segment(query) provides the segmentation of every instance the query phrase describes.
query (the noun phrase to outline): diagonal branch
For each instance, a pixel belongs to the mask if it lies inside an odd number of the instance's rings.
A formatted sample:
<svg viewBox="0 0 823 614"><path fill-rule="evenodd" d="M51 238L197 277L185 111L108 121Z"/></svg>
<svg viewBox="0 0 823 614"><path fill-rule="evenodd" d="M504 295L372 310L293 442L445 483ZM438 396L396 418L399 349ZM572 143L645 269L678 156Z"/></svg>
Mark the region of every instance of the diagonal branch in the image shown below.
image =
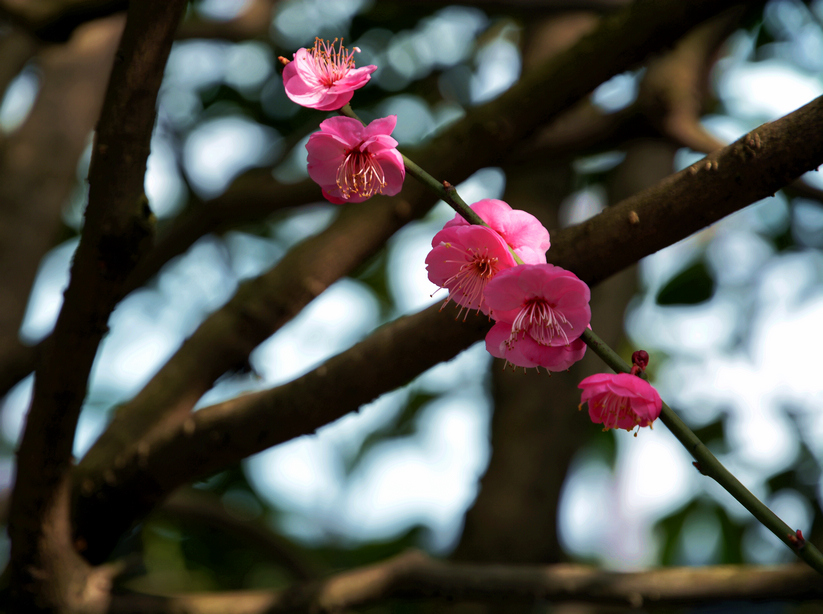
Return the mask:
<svg viewBox="0 0 823 614"><path fill-rule="evenodd" d="M184 421L196 401L222 373L243 363L251 349L278 329L324 289L376 251L402 224L428 211L433 201L416 185L407 183L400 201L372 200L365 206L349 206L335 225L319 236L306 241L269 273L244 286L229 304L206 321L134 400L119 409L113 422L81 464L84 494L91 495L104 480L104 473L112 461L136 451L127 443L146 434L163 421L176 425ZM664 2L642 0L616 16L603 21L600 27L567 51L560 54L495 101L475 110L415 157L427 160L427 164L455 183L466 178L479 167L496 163L523 137L606 80L640 62L647 54L663 47L697 23L735 3L730 0L682 2L671 0ZM470 151L473 155L455 156L454 151Z"/></svg>
<svg viewBox="0 0 823 614"><path fill-rule="evenodd" d="M813 570L798 566L753 567L735 566L668 568L629 573L603 571L584 566L567 564L542 567L458 564L434 560L419 552L412 551L378 564L340 573L322 581L306 583L282 591L245 591L217 594L161 596L141 595L117 595L113 600L109 614L173 613L202 614L219 611L228 614L274 614L285 612L333 613L398 599L448 603L464 602L537 604L569 602L651 609L739 600L754 601L801 601L823 598L823 589Z"/></svg>
<svg viewBox="0 0 823 614"><path fill-rule="evenodd" d="M403 385L427 369L450 358L484 336L491 324L486 317L469 317L466 322L454 321L454 312L433 307L411 316L401 318L375 331L371 336L296 380L273 389L246 395L196 412L177 425L157 432L121 454L105 481L95 488L93 482L81 512L81 525L111 531L109 539L123 531L177 487L189 481L214 472L259 451L312 431L341 417L386 392ZM808 134L823 134L823 96L782 119L763 125L742 139L580 225L555 233L549 260L574 272L585 281L593 285L649 254L675 242L737 210L770 195L797 176L823 162L823 149L819 139L807 139Z"/></svg>
<svg viewBox="0 0 823 614"><path fill-rule="evenodd" d="M11 539L12 585L20 604L30 604L38 592L53 601L39 607L66 607L65 600L79 608L88 596L74 592L76 586L57 591L61 575L76 573L80 563L73 547L67 506L74 434L96 349L105 331L110 311L120 298L122 285L151 236L150 211L142 189L155 113L156 97L176 27L186 4L185 0L157 1L132 3L103 106L96 137L89 177L90 189L85 225L72 267L71 278L52 338L36 375L32 403L17 457L17 473L10 511L9 532Z"/></svg>
<svg viewBox="0 0 823 614"><path fill-rule="evenodd" d="M77 183L77 164L99 115L114 54L123 26L121 17L99 21L77 30L75 35L66 45L55 45L42 49L38 55L42 86L27 120L13 133L4 139L0 153L0 261L0 354L0 394L30 372L33 361L20 360L36 353L20 343L18 335L39 263L47 251L53 247L62 223L61 211L71 189ZM36 50L32 40L14 29L0 44L0 56L12 63L16 59L23 60ZM6 46L16 42L21 47L19 59Z"/></svg>

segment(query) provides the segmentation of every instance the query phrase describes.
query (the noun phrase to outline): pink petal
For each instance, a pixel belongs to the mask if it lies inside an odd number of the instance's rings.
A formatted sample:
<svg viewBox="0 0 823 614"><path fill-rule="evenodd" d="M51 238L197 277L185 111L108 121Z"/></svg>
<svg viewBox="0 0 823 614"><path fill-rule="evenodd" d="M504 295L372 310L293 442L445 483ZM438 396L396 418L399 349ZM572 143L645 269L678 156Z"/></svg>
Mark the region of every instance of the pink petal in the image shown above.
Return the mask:
<svg viewBox="0 0 823 614"><path fill-rule="evenodd" d="M391 196L395 195L401 191L405 177L405 167L400 153L395 148L377 153L375 157L384 172L386 184L382 191L383 194Z"/></svg>
<svg viewBox="0 0 823 614"><path fill-rule="evenodd" d="M353 96L353 92L350 91L337 94L331 93L327 91L321 102L318 103L311 107L317 110L324 111L329 111L338 110L350 102Z"/></svg>
<svg viewBox="0 0 823 614"><path fill-rule="evenodd" d="M336 185L330 189L332 193L328 192L325 188L321 190L322 194L327 200L333 204L343 204L347 202L346 200L341 198L339 190ZM336 194L334 193L336 190Z"/></svg>
<svg viewBox="0 0 823 614"><path fill-rule="evenodd" d="M397 115L391 115L389 116L375 119L365 128L364 135L365 138L381 135L390 135L396 126L397 120Z"/></svg>
<svg viewBox="0 0 823 614"><path fill-rule="evenodd" d="M493 199L484 199L471 205L472 209L492 228L496 230L521 258L527 264L538 264L546 262L545 252L550 248L550 242L549 233L536 217L524 211L512 209L510 205L501 200ZM456 215L454 219L448 222L446 226L468 224L462 216Z"/></svg>
<svg viewBox="0 0 823 614"><path fill-rule="evenodd" d="M485 342L487 351L493 356L507 360L510 364L521 367L528 368L539 366L537 364L524 357L517 346L509 348L506 344L510 334L510 327L498 321L486 335Z"/></svg>
<svg viewBox="0 0 823 614"><path fill-rule="evenodd" d="M581 339L576 339L568 345L552 346L542 346L527 335L518 342L518 346L523 356L550 371L556 372L564 371L584 357L587 347Z"/></svg>
<svg viewBox="0 0 823 614"><path fill-rule="evenodd" d="M465 226L444 229L437 233L433 241L433 248L427 256L426 261L429 279L438 286L448 288L450 292L449 299L468 309L480 309L485 313L489 312L482 294L478 295L464 294L464 287L453 280L466 265L472 263L472 254L469 250L486 254L490 258L496 259L498 270L514 266L515 262L502 238L490 229L480 226Z"/></svg>
<svg viewBox="0 0 823 614"><path fill-rule="evenodd" d="M358 146L363 141L363 132L364 128L360 122L352 118L340 116L336 116L327 119L320 123L320 128L323 133L331 134L335 136L350 149Z"/></svg>

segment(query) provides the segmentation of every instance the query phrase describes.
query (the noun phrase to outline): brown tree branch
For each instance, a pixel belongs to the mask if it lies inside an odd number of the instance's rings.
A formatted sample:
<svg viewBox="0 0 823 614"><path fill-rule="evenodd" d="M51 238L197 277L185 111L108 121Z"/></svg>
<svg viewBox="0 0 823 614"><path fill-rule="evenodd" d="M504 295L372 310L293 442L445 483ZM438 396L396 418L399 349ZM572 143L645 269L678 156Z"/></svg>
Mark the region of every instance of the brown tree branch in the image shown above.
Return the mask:
<svg viewBox="0 0 823 614"><path fill-rule="evenodd" d="M680 40L671 52L650 62L639 88L638 103L647 119L657 128L660 134L683 146L706 153L710 153L726 145L708 132L700 122L709 93L709 73L716 59L720 47L731 33L736 29L747 10L758 9L759 3L751 3L746 6L734 7L710 21L696 28Z"/></svg>
<svg viewBox="0 0 823 614"><path fill-rule="evenodd" d="M571 602L650 609L737 600L756 601L802 601L823 598L823 587L812 569L795 565L768 567L734 566L671 568L629 573L603 571L579 565L558 565L541 567L458 564L434 560L421 553L413 551L374 565L340 573L325 580L303 584L281 591L244 591L232 593L164 596L140 595L118 595L113 598L109 614L175 613L200 614L219 611L228 614L273 614L284 612L334 613L396 599L457 603L464 602L537 604Z"/></svg>
<svg viewBox="0 0 823 614"><path fill-rule="evenodd" d="M128 5L128 0L39 0L35 2L21 2L13 0L0 0L0 16L29 32L36 37L46 42L63 43L73 35L75 29L87 22L125 11Z"/></svg>
<svg viewBox="0 0 823 614"><path fill-rule="evenodd" d="M298 312L329 285L374 254L394 232L411 219L426 212L433 202L417 183L407 182L400 199L374 199L363 205L348 205L331 228L299 245L270 272L244 285L227 305L209 318L132 401L118 410L115 419L79 465L78 529L90 544L89 559L100 560L106 556L123 527L118 517L93 513L109 496L119 497L117 471L142 453L153 432L171 432L190 420L191 407L222 373L244 364L250 351ZM496 163L536 126L541 125L608 78L636 64L650 52L668 44L696 24L734 3L729 1L696 0L692 2L642 0L621 13L603 21L596 30L534 72L525 76L515 87L495 101L475 110L422 152L413 156L455 183L467 177L480 166ZM472 152L464 156L453 155L455 151ZM148 499L156 493L146 489Z"/></svg>
<svg viewBox="0 0 823 614"><path fill-rule="evenodd" d="M0 279L0 361L4 391L30 372L33 360L22 362L23 358L34 358L35 352L24 347L19 340L18 334L28 302L29 295L42 257L53 246L61 224L61 211L72 187L77 183L77 164L100 112L107 80L123 24L122 18L111 18L79 29L69 43L44 48L39 56L41 87L29 116L19 129L5 139L0 155L0 269L4 272ZM24 57L33 47L30 39L23 34L12 32L2 43L18 40L25 48L20 50Z"/></svg>
<svg viewBox="0 0 823 614"><path fill-rule="evenodd" d="M88 597L85 591L77 592L77 575L92 577L97 571L86 569L74 549L68 507L74 434L91 367L109 315L120 296L122 284L150 236L149 211L142 188L155 114L156 97L175 31L186 1L132 2L106 95L96 137L89 176L90 190L86 221L71 271L71 278L52 338L37 373L26 427L17 455L17 471L9 518L13 597L20 608L82 608L86 598L93 600L87 608L99 608L98 595ZM73 579L66 587L62 581L67 575Z"/></svg>
<svg viewBox="0 0 823 614"><path fill-rule="evenodd" d="M316 184L308 180L296 184L288 185L277 182L268 170L254 170L239 177L225 193L211 200L199 203L172 221L164 231L160 231L156 243L136 266L124 284L123 293L127 294L145 284L171 260L184 252L200 238L210 233L219 233L246 222L260 220L277 211L302 205L318 200L319 196ZM0 343L0 398L22 379L34 370L38 354L47 343L48 338L33 346L23 345L16 337L23 311L13 325L9 310L5 311L11 332L6 343ZM30 262L36 262L40 257L31 257ZM0 286L8 280L0 278ZM4 320L0 314L0 323Z"/></svg>
<svg viewBox="0 0 823 614"><path fill-rule="evenodd" d="M120 454L113 468L109 467L104 483L82 485L87 497L80 521L100 533L105 526L116 536L180 485L214 472L259 451L316 430L379 396L404 384L427 369L450 358L484 336L491 322L484 316L469 316L466 322L454 320L454 311L433 308L399 319L375 331L371 336L300 378L270 390L249 394L193 413L175 427L161 430ZM809 139L808 134L823 134L823 96L782 119L764 125L737 142L607 210L583 224L555 233L548 260L573 271L589 284L596 284L641 258L675 242L741 208L771 194L793 178L823 162L823 149L819 139Z"/></svg>

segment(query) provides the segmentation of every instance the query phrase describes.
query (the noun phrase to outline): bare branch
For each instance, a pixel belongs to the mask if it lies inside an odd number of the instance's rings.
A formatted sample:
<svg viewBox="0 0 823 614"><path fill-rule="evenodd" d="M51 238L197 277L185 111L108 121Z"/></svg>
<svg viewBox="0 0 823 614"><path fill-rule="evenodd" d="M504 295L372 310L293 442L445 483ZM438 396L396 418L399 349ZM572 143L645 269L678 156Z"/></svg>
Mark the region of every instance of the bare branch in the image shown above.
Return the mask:
<svg viewBox="0 0 823 614"><path fill-rule="evenodd" d="M734 7L710 21L696 28L680 40L671 52L651 62L641 82L637 101L644 114L660 133L682 146L706 153L719 149L726 144L711 135L699 121L709 94L709 74L721 45L738 26L741 18L750 7L739 6Z"/></svg>
<svg viewBox="0 0 823 614"><path fill-rule="evenodd" d="M75 29L87 22L125 11L128 5L128 0L41 0L37 2L22 2L11 0L0 0L0 15L43 41L61 43L67 41L73 34Z"/></svg>
<svg viewBox="0 0 823 614"><path fill-rule="evenodd" d="M123 24L123 19L113 18L79 29L69 43L46 48L39 55L41 87L35 103L26 121L6 139L0 152L0 267L3 273L0 277L0 359L3 380L13 386L17 378L31 373L32 362L22 362L21 358L34 357L35 352L24 348L17 338L39 264L45 253L53 247L61 222L61 211L72 187L77 183L77 164L100 112L107 80ZM12 32L3 42L3 46L15 39L22 46L20 60L36 48L26 35Z"/></svg>
<svg viewBox="0 0 823 614"><path fill-rule="evenodd" d="M304 584L282 591L252 591L217 594L162 596L136 595L114 596L109 614L126 614L186 612L192 614L220 611L229 614L274 614L282 612L334 613L395 599L435 601L449 603L469 602L523 604L578 602L648 609L744 599L748 601L799 601L823 598L823 589L814 571L797 565L773 567L724 566L695 568L669 568L633 573L608 572L577 565L558 565L541 567L456 564L433 560L418 552L410 552L379 564L341 573L323 581Z"/></svg>
<svg viewBox="0 0 823 614"><path fill-rule="evenodd" d="M38 594L52 601L38 606L60 608L66 595L57 590L64 570L52 555L56 551L74 557L67 502L74 434L91 367L111 309L120 297L123 283L151 234L150 213L142 188L155 114L156 97L175 31L186 1L159 1L132 3L107 91L98 128L89 177L90 191L84 228L71 271L71 279L55 329L35 379L33 398L17 457L18 464L9 522L14 597L24 609ZM79 567L70 563L68 573L76 574Z"/></svg>
<svg viewBox="0 0 823 614"><path fill-rule="evenodd" d="M121 483L112 467L123 467L139 454L155 431L172 432L190 419L191 407L222 373L243 365L252 349L295 315L325 288L376 252L390 236L406 222L425 213L434 203L418 184L407 182L400 199L375 198L364 205L348 205L332 227L299 245L270 272L244 285L227 305L207 319L133 401L119 409L113 421L80 464L78 478L80 489L78 520L80 534L88 537L91 561L104 558L132 512L119 517L86 512L86 508L102 509L104 500L129 496L115 493ZM651 51L667 44L694 25L734 3L704 0L683 3L675 0L664 2L641 0L619 15L605 20L596 30L534 72L530 73L506 94L470 114L416 157L455 183L467 177L479 167L495 163L536 126L541 125L608 78L630 67ZM145 493L149 500L157 491L147 486ZM453 151L465 151L473 155L455 156ZM92 526L94 535L85 533Z"/></svg>
<svg viewBox="0 0 823 614"><path fill-rule="evenodd" d="M809 138L810 134L823 134L823 96L780 119L763 125L732 144L713 153L657 185L626 200L582 224L565 230L562 243L554 243L548 255L550 261L562 264L590 283L596 283L611 274L749 204L771 195L801 175L823 163L823 149L819 138ZM593 261L590 254L595 252L607 265Z"/></svg>
<svg viewBox="0 0 823 614"><path fill-rule="evenodd" d="M161 430L121 453L102 484L83 484L86 499L82 520L99 531L105 524L117 535L180 485L218 470L269 447L309 433L341 417L386 392L395 389L432 366L450 358L484 336L491 324L485 316L470 315L465 322L454 320L454 312L434 306L415 315L401 318L375 331L371 336L296 380L270 390L250 394L197 411L175 427ZM548 260L578 274L585 281L593 285L649 254L675 242L733 212L770 194L798 175L823 163L823 148L807 134L823 134L823 96L782 119L764 125L737 142L648 189L612 207L587 222L555 233Z"/></svg>

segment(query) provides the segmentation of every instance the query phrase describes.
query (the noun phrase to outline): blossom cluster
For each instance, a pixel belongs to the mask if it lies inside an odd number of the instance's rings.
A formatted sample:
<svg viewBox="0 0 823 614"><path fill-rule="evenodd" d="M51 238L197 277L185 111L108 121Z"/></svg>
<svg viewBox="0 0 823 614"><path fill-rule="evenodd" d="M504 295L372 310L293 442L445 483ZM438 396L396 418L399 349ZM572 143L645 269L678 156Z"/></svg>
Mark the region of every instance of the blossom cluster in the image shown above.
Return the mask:
<svg viewBox="0 0 823 614"><path fill-rule="evenodd" d="M551 244L548 230L531 214L513 208L501 200L483 199L470 206L485 225L472 225L459 214L435 234L426 262L429 280L449 293L445 302L459 305L458 315L472 311L482 312L495 322L484 340L489 353L516 367L563 371L584 357L587 347L581 336L590 325L590 287L571 272L547 262L546 253ZM306 145L309 176L320 186L323 197L335 204L363 202L378 194L395 195L403 188L406 166L392 133L397 123L397 116L378 118L366 126L353 117L335 116L320 123L320 131L311 135ZM297 104L322 111L340 110L349 103L355 90L366 85L377 66L355 68L354 57L357 47L351 53L336 39L332 42L316 39L314 48L297 50L292 61L284 59L283 81L286 95ZM646 352L636 353L632 374L599 374L583 379L581 405L588 402L590 419L609 428L629 429L650 425L661 412L661 397L640 375L648 360Z"/></svg>

